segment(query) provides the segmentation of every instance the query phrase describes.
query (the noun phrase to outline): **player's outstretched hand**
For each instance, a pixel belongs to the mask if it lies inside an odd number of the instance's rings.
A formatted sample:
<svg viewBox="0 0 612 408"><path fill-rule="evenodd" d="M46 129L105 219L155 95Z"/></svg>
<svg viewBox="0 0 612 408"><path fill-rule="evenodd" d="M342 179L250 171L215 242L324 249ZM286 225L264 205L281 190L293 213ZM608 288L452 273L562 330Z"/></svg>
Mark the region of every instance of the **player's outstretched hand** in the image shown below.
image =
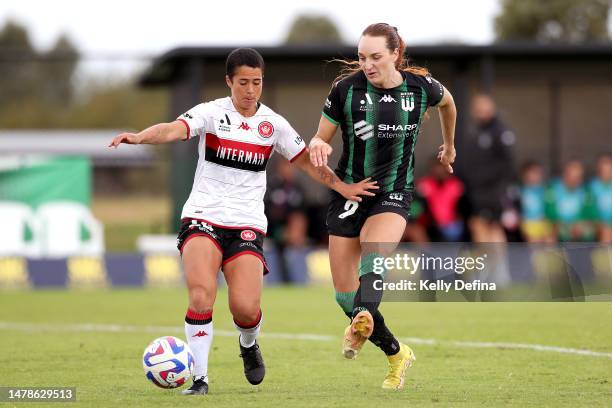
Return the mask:
<svg viewBox="0 0 612 408"><path fill-rule="evenodd" d="M319 138L315 137L310 143L309 147L311 163L316 167L326 166L328 161L328 156L332 153L333 149L330 145Z"/></svg>
<svg viewBox="0 0 612 408"><path fill-rule="evenodd" d="M344 184L343 188L339 192L345 199L361 202L362 200L361 196L375 196L375 193L369 190L378 190L379 186L377 185L377 181L371 181L371 176L359 182L351 184Z"/></svg>
<svg viewBox="0 0 612 408"><path fill-rule="evenodd" d="M133 133L122 133L115 137L111 142L108 147L113 147L117 148L121 143L128 144L139 144L140 142L139 138L138 138L137 134Z"/></svg>
<svg viewBox="0 0 612 408"><path fill-rule="evenodd" d="M456 152L454 146L447 146L444 144L439 147L439 151L437 157L440 162L445 168L448 172L452 174L453 172L452 164L455 162Z"/></svg>

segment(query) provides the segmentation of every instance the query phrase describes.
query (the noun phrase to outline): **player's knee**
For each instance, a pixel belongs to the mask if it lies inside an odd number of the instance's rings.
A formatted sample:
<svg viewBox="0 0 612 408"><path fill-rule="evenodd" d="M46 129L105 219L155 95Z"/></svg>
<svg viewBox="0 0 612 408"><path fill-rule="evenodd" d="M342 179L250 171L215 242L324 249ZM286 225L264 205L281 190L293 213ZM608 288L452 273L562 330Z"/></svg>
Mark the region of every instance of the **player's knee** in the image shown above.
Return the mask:
<svg viewBox="0 0 612 408"><path fill-rule="evenodd" d="M241 325L245 325L249 326L257 323L261 316L261 311L258 304L257 307L238 307L234 310L232 310L232 315L235 322Z"/></svg>
<svg viewBox="0 0 612 408"><path fill-rule="evenodd" d="M260 297L253 297L251 298L239 296L234 296L229 299L229 305L230 311L235 320L242 322L250 322L257 319L257 317L260 312Z"/></svg>
<svg viewBox="0 0 612 408"><path fill-rule="evenodd" d="M214 294L212 291L208 290L202 286L197 286L189 289L189 301L190 307L194 312L199 313L204 313L212 311L214 304Z"/></svg>

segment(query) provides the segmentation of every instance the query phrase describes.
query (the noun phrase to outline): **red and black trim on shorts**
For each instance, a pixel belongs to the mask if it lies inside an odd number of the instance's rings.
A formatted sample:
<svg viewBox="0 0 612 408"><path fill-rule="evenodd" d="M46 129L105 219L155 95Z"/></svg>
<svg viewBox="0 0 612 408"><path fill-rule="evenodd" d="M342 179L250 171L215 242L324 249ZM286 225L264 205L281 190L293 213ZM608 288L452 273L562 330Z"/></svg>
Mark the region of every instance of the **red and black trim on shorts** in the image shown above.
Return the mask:
<svg viewBox="0 0 612 408"><path fill-rule="evenodd" d="M195 237L203 237L211 240L222 255L222 267L233 260L243 255L252 255L260 259L264 267L264 275L270 272L266 262L263 250L263 241L265 234L261 231L257 229L249 227L225 227L214 224L202 219L184 218L181 225L177 240L177 247L182 255L183 249L186 243L191 239Z"/></svg>

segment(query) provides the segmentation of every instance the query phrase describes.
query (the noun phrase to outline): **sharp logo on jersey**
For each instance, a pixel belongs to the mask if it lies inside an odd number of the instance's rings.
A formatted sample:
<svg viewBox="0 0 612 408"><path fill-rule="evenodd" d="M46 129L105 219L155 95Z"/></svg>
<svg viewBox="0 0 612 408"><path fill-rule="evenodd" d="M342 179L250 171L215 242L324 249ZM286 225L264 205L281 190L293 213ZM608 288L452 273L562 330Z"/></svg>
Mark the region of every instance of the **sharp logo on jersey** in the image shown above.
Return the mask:
<svg viewBox="0 0 612 408"><path fill-rule="evenodd" d="M242 122L239 127L239 129L245 130L247 131L251 130L250 126L246 122Z"/></svg>
<svg viewBox="0 0 612 408"><path fill-rule="evenodd" d="M370 124L365 121L366 120L362 120L354 124L354 131L357 136L362 140L366 140L374 136L374 127Z"/></svg>
<svg viewBox="0 0 612 408"><path fill-rule="evenodd" d="M412 112L414 108L414 96L413 92L405 93L404 92L400 94L401 104L402 110Z"/></svg>
<svg viewBox="0 0 612 408"><path fill-rule="evenodd" d="M384 102L388 103L395 102L397 101L390 95L387 94L380 98L379 102Z"/></svg>
<svg viewBox="0 0 612 408"><path fill-rule="evenodd" d="M270 137L273 133L274 132L274 128L272 124L268 121L264 121L259 124L258 129L259 134L263 137L266 138Z"/></svg>
<svg viewBox="0 0 612 408"><path fill-rule="evenodd" d="M261 145L220 138L216 135L211 133L207 133L206 138L206 142L205 159L210 162L225 166L239 169L259 172L264 170L273 148L271 145Z"/></svg>
<svg viewBox="0 0 612 408"><path fill-rule="evenodd" d="M394 193L389 195L389 199L394 200L402 201L401 200L403 199L403 195L399 193Z"/></svg>
<svg viewBox="0 0 612 408"><path fill-rule="evenodd" d="M418 127L418 124L408 124L404 125L398 124L391 125L387 124L379 124L378 126L378 130L381 131L409 131L413 130Z"/></svg>
<svg viewBox="0 0 612 408"><path fill-rule="evenodd" d="M250 230L245 230L241 232L241 238L246 241L252 241L256 239L256 233Z"/></svg>

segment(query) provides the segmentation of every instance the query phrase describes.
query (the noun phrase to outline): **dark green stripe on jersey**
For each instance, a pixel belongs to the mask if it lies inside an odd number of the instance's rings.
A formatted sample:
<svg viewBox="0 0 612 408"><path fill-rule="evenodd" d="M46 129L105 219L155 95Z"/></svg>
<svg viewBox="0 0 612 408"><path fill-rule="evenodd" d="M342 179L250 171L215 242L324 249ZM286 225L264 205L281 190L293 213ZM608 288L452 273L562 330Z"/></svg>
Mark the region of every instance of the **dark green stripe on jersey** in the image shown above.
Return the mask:
<svg viewBox="0 0 612 408"><path fill-rule="evenodd" d="M343 131L343 141L345 148L345 150L348 149L348 155L343 154L343 158L346 158L345 163L339 163L339 167L343 169L343 175L340 175L346 183L353 183L353 169L355 136L354 132L352 112L352 101L353 89L351 85L348 91L344 105L344 109L346 120L344 124L347 130L345 134Z"/></svg>

